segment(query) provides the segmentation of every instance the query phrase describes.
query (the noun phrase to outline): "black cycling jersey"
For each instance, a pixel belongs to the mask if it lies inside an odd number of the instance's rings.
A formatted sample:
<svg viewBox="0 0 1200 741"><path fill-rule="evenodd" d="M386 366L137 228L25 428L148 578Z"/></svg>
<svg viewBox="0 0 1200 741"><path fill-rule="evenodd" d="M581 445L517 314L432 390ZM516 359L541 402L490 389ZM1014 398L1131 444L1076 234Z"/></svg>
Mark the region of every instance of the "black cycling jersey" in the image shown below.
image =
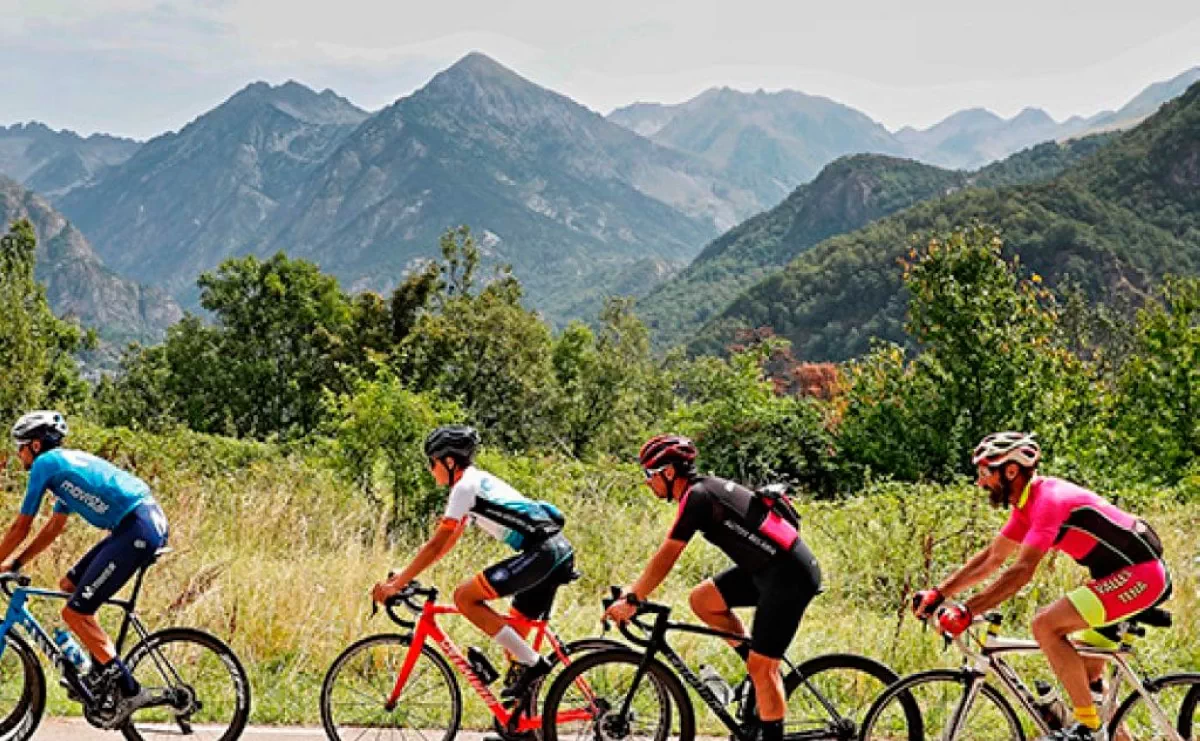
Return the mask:
<svg viewBox="0 0 1200 741"><path fill-rule="evenodd" d="M790 552L760 533L759 529L768 513L767 505L749 489L730 481L714 477L700 477L691 486L680 502L678 515L669 535L669 539L687 542L698 531L730 557L737 565L749 569L761 568L778 557L791 557ZM796 527L798 522L793 514L784 512L784 516Z"/></svg>

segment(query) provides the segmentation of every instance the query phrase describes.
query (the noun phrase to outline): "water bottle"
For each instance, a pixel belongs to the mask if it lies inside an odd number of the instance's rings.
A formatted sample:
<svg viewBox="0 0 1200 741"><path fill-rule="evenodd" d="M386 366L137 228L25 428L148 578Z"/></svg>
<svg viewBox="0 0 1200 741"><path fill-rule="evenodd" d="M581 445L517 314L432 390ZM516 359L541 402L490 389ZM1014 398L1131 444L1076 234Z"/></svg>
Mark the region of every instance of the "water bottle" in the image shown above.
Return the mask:
<svg viewBox="0 0 1200 741"><path fill-rule="evenodd" d="M733 695L733 691L730 685L709 665L703 665L699 673L699 678L702 684L707 687L722 707L726 706L731 702Z"/></svg>
<svg viewBox="0 0 1200 741"><path fill-rule="evenodd" d="M76 669L80 677L86 675L90 667L90 662L87 656L69 632L59 626L54 632L54 642L66 658Z"/></svg>
<svg viewBox="0 0 1200 741"><path fill-rule="evenodd" d="M1036 680L1035 685L1036 696L1034 703L1036 709L1051 730L1056 730L1064 728L1069 717L1067 709L1056 689L1050 684L1042 680Z"/></svg>

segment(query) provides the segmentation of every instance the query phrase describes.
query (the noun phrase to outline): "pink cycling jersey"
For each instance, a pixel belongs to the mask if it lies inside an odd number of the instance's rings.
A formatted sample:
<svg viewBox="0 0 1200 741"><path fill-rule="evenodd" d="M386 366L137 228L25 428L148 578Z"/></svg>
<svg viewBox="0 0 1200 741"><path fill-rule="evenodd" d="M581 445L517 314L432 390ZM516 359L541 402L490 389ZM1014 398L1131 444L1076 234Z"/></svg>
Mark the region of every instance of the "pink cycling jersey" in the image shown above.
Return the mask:
<svg viewBox="0 0 1200 741"><path fill-rule="evenodd" d="M1029 484L1001 531L1001 535L1022 544L1045 550L1056 549L1065 553L1084 566L1097 578L1111 574L1123 567L1158 559L1162 553L1161 543L1145 522L1121 510L1090 490L1057 478L1035 477Z"/></svg>

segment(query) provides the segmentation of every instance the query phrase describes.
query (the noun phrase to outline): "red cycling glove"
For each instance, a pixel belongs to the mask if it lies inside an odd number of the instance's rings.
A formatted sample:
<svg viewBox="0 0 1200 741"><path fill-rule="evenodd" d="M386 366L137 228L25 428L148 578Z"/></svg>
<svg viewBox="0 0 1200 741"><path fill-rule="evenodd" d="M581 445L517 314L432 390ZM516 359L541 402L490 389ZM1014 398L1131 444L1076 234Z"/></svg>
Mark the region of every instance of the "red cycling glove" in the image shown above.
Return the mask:
<svg viewBox="0 0 1200 741"><path fill-rule="evenodd" d="M946 598L938 588L931 588L933 589L922 590L915 593L912 600L912 608L915 615L921 619L926 619L934 613L936 609L942 605Z"/></svg>
<svg viewBox="0 0 1200 741"><path fill-rule="evenodd" d="M972 622L973 616L970 610L964 604L952 603L943 606L938 610L936 616L940 628L946 635L957 636L969 628Z"/></svg>

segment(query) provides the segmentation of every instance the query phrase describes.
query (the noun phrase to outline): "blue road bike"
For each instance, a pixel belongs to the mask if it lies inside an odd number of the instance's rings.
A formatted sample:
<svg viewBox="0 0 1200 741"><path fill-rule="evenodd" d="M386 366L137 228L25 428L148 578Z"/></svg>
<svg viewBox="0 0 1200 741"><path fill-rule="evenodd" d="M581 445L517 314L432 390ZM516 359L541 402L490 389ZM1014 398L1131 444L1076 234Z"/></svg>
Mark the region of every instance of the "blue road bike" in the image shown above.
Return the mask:
<svg viewBox="0 0 1200 741"><path fill-rule="evenodd" d="M60 682L71 699L81 703L84 718L97 729L118 730L130 740L186 737L230 741L240 736L249 718L250 686L244 669L231 649L217 637L190 628L172 628L150 633L134 610L149 563L138 571L129 599L110 598L104 605L121 609L123 616L115 647L141 685L150 691L151 701L118 726L113 711L102 708L106 689L95 685L90 676L82 676L27 607L32 599L67 600L70 593L31 587L29 576L14 572L0 573L0 589L9 601L4 620L0 625L0 740L23 741L34 736L45 710L47 695L46 677L34 649L41 652L61 677ZM138 641L126 654L124 644L133 633ZM168 550L162 549L154 560Z"/></svg>

